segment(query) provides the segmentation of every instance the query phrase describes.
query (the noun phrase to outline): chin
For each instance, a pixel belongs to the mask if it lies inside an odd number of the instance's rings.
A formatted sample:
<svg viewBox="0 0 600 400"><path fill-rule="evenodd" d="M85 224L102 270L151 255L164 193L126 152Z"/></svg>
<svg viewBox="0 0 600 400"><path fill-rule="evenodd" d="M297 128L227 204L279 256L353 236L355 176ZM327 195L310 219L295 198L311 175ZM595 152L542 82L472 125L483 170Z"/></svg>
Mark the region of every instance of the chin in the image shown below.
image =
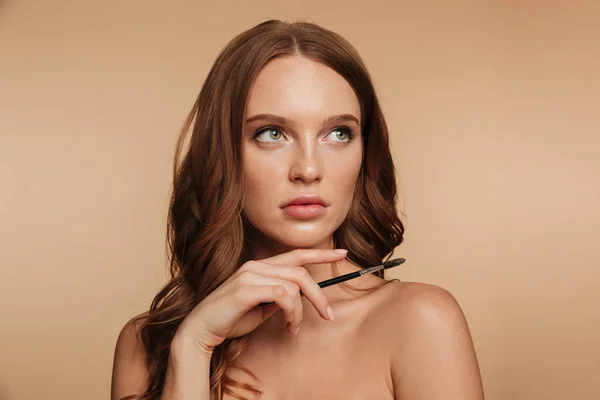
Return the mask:
<svg viewBox="0 0 600 400"><path fill-rule="evenodd" d="M278 240L281 244L287 247L294 248L315 248L320 246L327 238L303 237L292 238L288 237L283 240Z"/></svg>
<svg viewBox="0 0 600 400"><path fill-rule="evenodd" d="M287 247L296 248L314 248L321 247L326 242L330 240L335 230L327 229L302 229L299 227L283 230L278 230L276 234L268 235L274 240Z"/></svg>
<svg viewBox="0 0 600 400"><path fill-rule="evenodd" d="M316 248L323 247L324 243L328 243L332 238L335 231L343 221L334 221L330 219L320 220L292 221L288 221L279 218L266 221L263 219L260 223L254 224L250 221L253 227L262 237L268 241L272 241L281 246L292 249L299 248Z"/></svg>

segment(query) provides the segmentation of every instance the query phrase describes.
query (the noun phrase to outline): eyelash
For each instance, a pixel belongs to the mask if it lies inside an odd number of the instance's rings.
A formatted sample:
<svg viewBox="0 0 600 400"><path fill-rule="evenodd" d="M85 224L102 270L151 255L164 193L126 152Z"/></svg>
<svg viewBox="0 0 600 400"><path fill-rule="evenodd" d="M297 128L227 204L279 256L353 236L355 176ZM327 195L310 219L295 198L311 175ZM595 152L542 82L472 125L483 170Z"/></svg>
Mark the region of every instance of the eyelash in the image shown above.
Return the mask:
<svg viewBox="0 0 600 400"><path fill-rule="evenodd" d="M333 128L331 132L338 130L346 133L348 137L347 141L340 143L350 143L356 136L352 129L349 126L344 125ZM261 128L253 135L252 139L256 139L259 135L267 131L272 130L280 132L281 128L277 126L273 125L269 125ZM265 143L267 142L262 142Z"/></svg>

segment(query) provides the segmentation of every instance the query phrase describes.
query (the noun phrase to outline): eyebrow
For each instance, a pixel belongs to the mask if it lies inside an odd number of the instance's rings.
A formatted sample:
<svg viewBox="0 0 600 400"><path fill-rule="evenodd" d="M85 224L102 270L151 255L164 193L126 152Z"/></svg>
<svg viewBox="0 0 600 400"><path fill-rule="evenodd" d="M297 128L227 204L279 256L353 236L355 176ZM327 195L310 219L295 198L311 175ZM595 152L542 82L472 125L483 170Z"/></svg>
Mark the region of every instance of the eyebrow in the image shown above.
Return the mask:
<svg viewBox="0 0 600 400"><path fill-rule="evenodd" d="M265 113L263 114L258 114L248 118L246 121L247 124L254 122L258 120L271 120L281 124L288 125L294 125L294 121L286 117L280 116L273 114ZM357 124L360 125L359 121L354 115L350 114L343 114L339 115L336 115L325 118L322 122L323 127L325 125L343 122L348 121L353 121Z"/></svg>

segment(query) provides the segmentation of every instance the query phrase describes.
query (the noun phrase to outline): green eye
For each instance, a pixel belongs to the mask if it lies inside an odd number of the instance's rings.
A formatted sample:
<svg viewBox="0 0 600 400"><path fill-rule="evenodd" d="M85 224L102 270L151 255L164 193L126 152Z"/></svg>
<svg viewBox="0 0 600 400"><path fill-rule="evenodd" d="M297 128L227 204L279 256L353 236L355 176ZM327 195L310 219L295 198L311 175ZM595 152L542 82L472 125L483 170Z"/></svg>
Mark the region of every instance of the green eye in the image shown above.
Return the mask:
<svg viewBox="0 0 600 400"><path fill-rule="evenodd" d="M347 133L342 130L339 130L337 131L342 133L342 135L337 135L339 136L337 137L340 138L340 136L342 136L342 139L345 138L346 135L347 137Z"/></svg>
<svg viewBox="0 0 600 400"><path fill-rule="evenodd" d="M254 134L253 139L257 139L259 142L270 143L276 142L283 137L281 130L275 126L267 126L260 129ZM353 140L355 136L350 127L346 126L341 126L334 129L330 132L328 136L332 134L337 138L333 142L348 143Z"/></svg>
<svg viewBox="0 0 600 400"><path fill-rule="evenodd" d="M342 134L335 134L335 138L336 137L341 140L336 140L334 141L346 142L350 142L354 137L354 135L349 127L343 126L344 127L339 127L334 129L331 133L338 132Z"/></svg>
<svg viewBox="0 0 600 400"><path fill-rule="evenodd" d="M273 135L271 134L270 136L271 138L276 139L280 137L281 135L281 133L277 131L273 130L270 130L270 132L274 132L277 134Z"/></svg>
<svg viewBox="0 0 600 400"><path fill-rule="evenodd" d="M274 127L267 127L260 129L254 136L254 138L261 137L265 137L265 136L272 140L261 138L258 140L264 142L277 141L282 135L278 128ZM264 134L269 133L268 136Z"/></svg>

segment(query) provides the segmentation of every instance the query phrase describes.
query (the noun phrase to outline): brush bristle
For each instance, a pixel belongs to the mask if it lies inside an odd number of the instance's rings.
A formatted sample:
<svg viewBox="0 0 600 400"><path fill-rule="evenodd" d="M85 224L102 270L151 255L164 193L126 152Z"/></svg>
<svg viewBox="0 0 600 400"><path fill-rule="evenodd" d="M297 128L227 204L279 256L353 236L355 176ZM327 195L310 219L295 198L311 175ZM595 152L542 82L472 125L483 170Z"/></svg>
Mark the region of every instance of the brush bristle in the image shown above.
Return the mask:
<svg viewBox="0 0 600 400"><path fill-rule="evenodd" d="M405 258L397 258L384 262L383 264L385 269L391 268L399 265L405 262L406 261Z"/></svg>

